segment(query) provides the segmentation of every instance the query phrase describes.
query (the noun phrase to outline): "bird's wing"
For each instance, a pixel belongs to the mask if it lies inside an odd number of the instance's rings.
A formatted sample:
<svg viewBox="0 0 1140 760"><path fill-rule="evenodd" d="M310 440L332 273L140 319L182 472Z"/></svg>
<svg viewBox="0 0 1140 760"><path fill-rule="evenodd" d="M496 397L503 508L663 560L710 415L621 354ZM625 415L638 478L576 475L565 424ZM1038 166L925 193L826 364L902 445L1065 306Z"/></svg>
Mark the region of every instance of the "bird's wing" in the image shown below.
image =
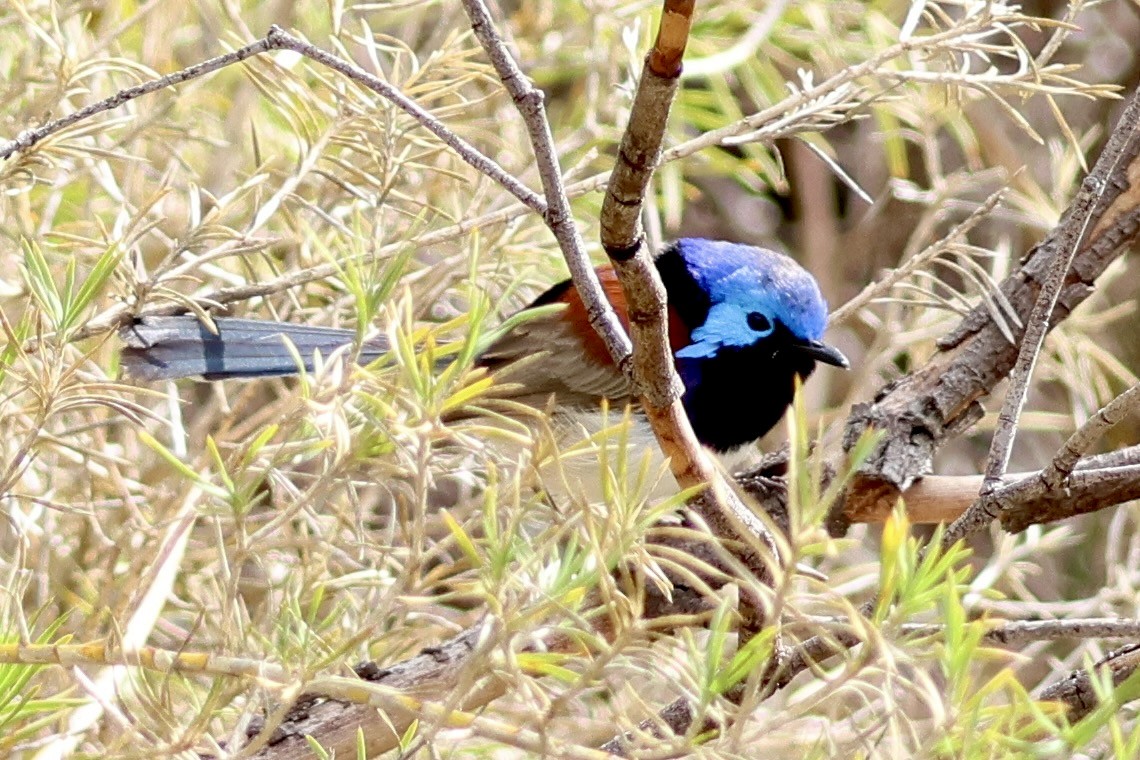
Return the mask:
<svg viewBox="0 0 1140 760"><path fill-rule="evenodd" d="M478 364L500 372L504 380L519 385L514 397L540 404L553 393L561 405L571 406L596 406L603 398L619 403L635 400L630 383L614 364L604 343L591 324L586 307L568 279L554 286L538 297L527 309L561 303L566 308L553 313L546 313L527 320L495 341L480 357ZM600 266L595 270L603 290L622 325L628 330L629 324L626 302L616 274L611 266ZM675 352L690 343L690 330L674 305L669 306L669 330L671 346Z"/></svg>
<svg viewBox="0 0 1140 760"><path fill-rule="evenodd" d="M560 405L584 407L597 406L603 398L620 403L632 398L630 384L607 357L590 356L574 323L566 320L564 311L529 320L498 339L479 357L478 364L495 372L511 397L536 405L542 405L553 394ZM594 331L587 325L591 336Z"/></svg>

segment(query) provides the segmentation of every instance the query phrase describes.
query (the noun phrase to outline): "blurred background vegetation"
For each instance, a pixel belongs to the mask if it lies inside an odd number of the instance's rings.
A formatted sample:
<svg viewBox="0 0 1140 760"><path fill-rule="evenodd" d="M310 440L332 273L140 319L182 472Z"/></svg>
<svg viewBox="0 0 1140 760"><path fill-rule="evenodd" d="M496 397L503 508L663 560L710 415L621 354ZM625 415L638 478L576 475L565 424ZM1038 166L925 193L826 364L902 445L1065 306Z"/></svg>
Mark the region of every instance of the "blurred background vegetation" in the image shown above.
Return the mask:
<svg viewBox="0 0 1140 760"><path fill-rule="evenodd" d="M1 619L7 640L117 641L285 664L298 684L317 672L341 673L361 659L392 664L490 614L498 621L493 671L510 686L487 714L591 747L686 692L715 718L736 709L718 695L723 664L706 633L656 639L636 618L636 602L616 603L633 634L611 645L594 634L583 606L592 593L623 597L605 572L619 557L653 567L644 532L672 503L647 496L658 473L624 445L624 430L570 447L504 418L465 374L471 353L485 332L566 272L547 228L390 104L298 56L277 52L158 93L78 125L0 164L0 312L6 348L0 358ZM684 82L669 126L670 159L656 177L647 225L654 240L698 234L785 249L813 271L834 307L895 266L910 270L889 294L846 314L830 334L856 367L850 374L819 373L806 388L807 408L834 443L849 406L923 361L965 310L983 298L1002 314L993 286L1055 222L1119 111L1115 95L1140 79L1140 9L1135 2L760 2L698 3ZM1130 757L1138 736L1132 711L1104 715L1082 732L1054 723L1025 697L1109 647L1102 642L1031 643L1016 654L981 648L966 617L1140 616L1140 550L1134 506L978 543L964 569L910 568L899 607L879 617L861 654L794 682L704 749L715 757L760 753L986 756L1025 752ZM524 129L452 2L5 0L0 5L0 138L5 139L139 82L239 47L277 23L387 79L533 187L539 185ZM1 751L26 756L129 756L234 750L250 718L272 708L280 693L247 680L157 672L4 666ZM493 8L524 69L544 91L583 233L595 253L601 186L628 114L633 81L656 24L659 3L529 0ZM118 380L113 318L129 311L219 303L236 313L387 332L400 350L366 370L333 364L301 380L141 388ZM1035 470L1077 424L1138 378L1135 261L1120 261L1102 279L1103 287L1049 339L1012 468ZM885 571L914 560L904 534L861 526L839 541L824 538L816 505L802 504L798 553L830 578L792 582L784 599L801 637L873 596ZM409 753L509 755L507 747L473 730L436 731L424 721ZM575 657L509 657L506 646L547 626L572 630L583 646ZM992 426L990 417L940 455L939 473L979 472ZM695 150L692 140L756 112L766 113L760 141ZM603 505L580 496L571 458L602 459ZM1004 188L1001 202L952 245L934 245ZM536 487L565 471L569 496L546 500ZM943 638L908 634L904 622L949 622ZM1138 440L1135 422L1117 428L1107 446ZM446 426L440 414L461 406L482 412ZM431 370L440 357L457 357L442 375Z"/></svg>

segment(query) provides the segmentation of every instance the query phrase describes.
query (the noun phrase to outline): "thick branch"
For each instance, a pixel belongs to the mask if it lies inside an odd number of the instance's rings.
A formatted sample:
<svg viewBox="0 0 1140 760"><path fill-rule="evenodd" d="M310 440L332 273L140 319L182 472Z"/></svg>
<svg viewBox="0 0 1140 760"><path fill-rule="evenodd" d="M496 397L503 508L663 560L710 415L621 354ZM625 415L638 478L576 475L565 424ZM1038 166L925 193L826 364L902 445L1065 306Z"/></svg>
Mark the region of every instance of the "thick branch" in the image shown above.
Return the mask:
<svg viewBox="0 0 1140 760"><path fill-rule="evenodd" d="M1107 469L1077 470L1068 477L1061 487L1052 487L1040 476L1017 483L1001 491L999 497L1002 508L1000 516L1002 527L1009 532L1017 532L1032 526L1097 511L1140 498L1140 464Z"/></svg>
<svg viewBox="0 0 1140 760"><path fill-rule="evenodd" d="M1060 701L1067 706L1069 719L1074 722L1084 717L1097 708L1100 704L1089 670L1081 669L1072 673L1067 677L1044 690L1040 695L1040 699ZM1108 670L1113 686L1119 686L1135 673L1140 663L1140 644L1131 644L1114 651L1096 663L1091 670ZM1126 699L1133 699L1134 695L1126 695Z"/></svg>
<svg viewBox="0 0 1140 760"><path fill-rule="evenodd" d="M667 409L684 390L674 368L667 329L666 294L649 252L645 248L640 216L650 179L659 161L666 123L679 80L681 63L693 7L691 0L665 0L662 19L654 49L646 57L616 162L607 187L600 215L601 242L617 273L627 305L634 348L633 364L638 393L653 409Z"/></svg>
<svg viewBox="0 0 1140 760"><path fill-rule="evenodd" d="M843 512L865 513L864 501L899 495L930 470L934 452L948 439L963 432L981 417L978 401L1007 376L1016 361L1017 347L1009 343L983 306L978 308L940 345L941 350L925 366L882 391L871 404L856 405L848 420L844 446L849 451L864 432L873 428L886 434L854 479L831 522L832 532L843 531ZM1092 186L1103 188L1090 216L1087 232L1065 278L1048 326L1057 324L1091 293L1096 279L1112 261L1134 244L1140 231L1140 96L1134 93L1092 174ZM1004 295L1026 324L1058 245L1067 237L1068 226L1079 223L1071 209L1049 236L1030 253L1022 267L1001 285Z"/></svg>
<svg viewBox="0 0 1140 760"><path fill-rule="evenodd" d="M1058 487L1047 482L1047 471L1007 474L1000 492L1005 506L1001 516L1003 527L1012 532L1023 530L1027 527L1115 506L1140 497L1140 445L1107 454L1086 457L1078 461L1072 474ZM984 480L982 475L964 476L926 476L916 481L903 495L909 521L913 524L951 522L961 516L975 500ZM843 517L848 523L881 522L889 517L897 499L897 492L885 487L876 499L865 493L858 499L848 499Z"/></svg>
<svg viewBox="0 0 1140 760"><path fill-rule="evenodd" d="M684 389L675 370L668 335L666 292L645 245L639 217L652 174L659 160L668 114L677 87L694 6L693 0L665 0L656 43L645 59L627 126L601 209L601 234L603 246L615 269L625 297L634 347L633 366L645 412L665 455L669 458L674 476L681 487L708 484L709 490L692 504L715 534L739 546L738 556L758 579L771 577L765 554L777 556L775 543L762 524L729 490L697 441L679 397Z"/></svg>

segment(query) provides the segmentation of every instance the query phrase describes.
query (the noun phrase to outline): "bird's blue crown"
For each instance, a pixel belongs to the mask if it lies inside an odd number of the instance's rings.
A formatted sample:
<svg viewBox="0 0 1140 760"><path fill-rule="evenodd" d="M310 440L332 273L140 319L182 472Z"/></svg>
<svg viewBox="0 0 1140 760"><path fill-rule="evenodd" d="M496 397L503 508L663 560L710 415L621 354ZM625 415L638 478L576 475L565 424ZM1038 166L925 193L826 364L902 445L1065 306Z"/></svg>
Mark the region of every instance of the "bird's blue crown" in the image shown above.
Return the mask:
<svg viewBox="0 0 1140 760"><path fill-rule="evenodd" d="M722 347L743 347L751 345L772 333L778 321L796 337L804 341L820 339L826 327L828 308L813 277L790 257L770 250L742 244L702 239L682 239L676 247L690 275L709 298L710 308L704 324L692 331L692 344L676 352L678 358L705 358L713 356Z"/></svg>

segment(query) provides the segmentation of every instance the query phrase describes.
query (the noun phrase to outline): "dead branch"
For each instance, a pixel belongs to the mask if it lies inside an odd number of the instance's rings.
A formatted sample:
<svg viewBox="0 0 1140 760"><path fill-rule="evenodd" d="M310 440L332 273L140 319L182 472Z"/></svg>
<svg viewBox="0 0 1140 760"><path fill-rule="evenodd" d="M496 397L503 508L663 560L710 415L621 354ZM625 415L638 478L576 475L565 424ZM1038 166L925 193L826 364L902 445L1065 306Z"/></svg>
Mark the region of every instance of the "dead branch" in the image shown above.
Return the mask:
<svg viewBox="0 0 1140 760"><path fill-rule="evenodd" d="M1075 671L1065 678L1042 691L1039 695L1039 699L1060 701L1067 707L1069 720L1076 722L1101 706L1094 684L1094 677L1089 671L1106 672L1113 687L1118 687L1132 676L1140 665L1140 644L1130 644L1115 650L1097 662L1089 669L1082 669ZM1114 709L1120 705L1113 705Z"/></svg>
<svg viewBox="0 0 1140 760"><path fill-rule="evenodd" d="M575 286L586 308L590 324L599 334L616 366L637 382L639 377L629 366L632 349L629 338L619 322L585 251L585 245L572 213L563 180L560 162L544 106L544 94L530 83L513 58L495 27L485 3L480 0L462 0L476 37L487 54L528 130L546 198L546 208L542 216L559 244Z"/></svg>
<svg viewBox="0 0 1140 760"><path fill-rule="evenodd" d="M843 447L849 451L864 432L874 429L886 435L863 465L831 517L829 528L839 535L851 521L848 515L873 513L867 502L897 498L931 470L932 456L944 442L970 428L982 416L979 401L1010 373L1017 359L1018 347L1009 343L984 307L979 306L939 345L940 351L926 365L882 390L871 403L855 406L848 419ZM1109 264L1135 244L1140 227L1140 94L1133 93L1086 186L1100 189L1087 224L1088 229L1063 281L1057 303L1048 324L1051 329L1091 293L1096 280ZM1002 292L1026 324L1050 267L1072 227L1085 228L1086 222L1070 208L1054 230L1028 254L1021 268L1002 283Z"/></svg>
<svg viewBox="0 0 1140 760"><path fill-rule="evenodd" d="M1001 516L1003 527L1011 532L1018 532L1033 524L1041 524L1118 505L1140 497L1140 446L1133 446L1108 454L1081 458L1060 488L1047 483L1048 470L1007 474L1003 481L1002 491L1006 506ZM914 524L949 523L960 517L975 500L984 480L982 475L956 476L931 475L917 480L904 495L908 518ZM888 490L875 499L859 500L860 511L850 511L845 515L854 523L872 523L885 521L892 512L897 496Z"/></svg>
<svg viewBox="0 0 1140 760"><path fill-rule="evenodd" d="M255 757L283 760L313 757L307 736L316 737L325 748L355 748L358 734L364 738L369 755L387 751L395 746L414 717L407 714L390 714L387 721L382 720L373 706L306 694L292 705L276 724L257 721L246 730L256 744L264 744ZM482 623L466 629L441 645L426 647L416 656L386 668L367 662L355 669L360 679L410 693L444 695L464 679L464 673L476 659L472 656L480 649L480 639L489 635L486 625ZM497 696L484 691L495 687L493 680L477 691L481 699L489 701ZM466 679L476 683L480 674L467 674ZM464 699L464 708L475 706Z"/></svg>

